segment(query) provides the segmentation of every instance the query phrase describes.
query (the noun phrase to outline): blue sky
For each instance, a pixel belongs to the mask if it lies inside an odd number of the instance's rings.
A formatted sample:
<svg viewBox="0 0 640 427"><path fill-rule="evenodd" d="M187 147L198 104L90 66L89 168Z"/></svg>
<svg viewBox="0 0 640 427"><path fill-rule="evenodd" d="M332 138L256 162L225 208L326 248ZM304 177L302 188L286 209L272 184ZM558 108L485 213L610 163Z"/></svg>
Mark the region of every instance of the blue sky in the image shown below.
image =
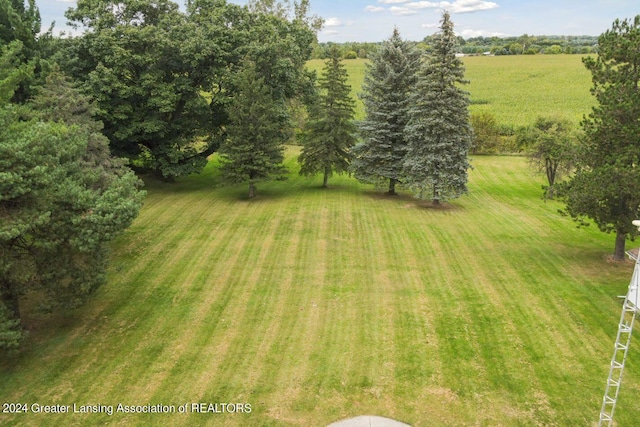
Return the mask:
<svg viewBox="0 0 640 427"><path fill-rule="evenodd" d="M457 0L439 1L395 0L311 0L312 13L325 18L325 26L319 35L319 40L340 42L351 41L380 41L389 37L396 25L404 39L419 40L436 32L442 9L448 9L451 14L456 33L466 38L478 36L516 36L524 34L535 35L598 35L610 28L616 18L625 19L640 14L640 3L636 0L492 0ZM75 0L36 0L41 13L44 30L55 19L57 31L65 28L64 10L75 5ZM246 4L246 0L227 0L232 3Z"/></svg>

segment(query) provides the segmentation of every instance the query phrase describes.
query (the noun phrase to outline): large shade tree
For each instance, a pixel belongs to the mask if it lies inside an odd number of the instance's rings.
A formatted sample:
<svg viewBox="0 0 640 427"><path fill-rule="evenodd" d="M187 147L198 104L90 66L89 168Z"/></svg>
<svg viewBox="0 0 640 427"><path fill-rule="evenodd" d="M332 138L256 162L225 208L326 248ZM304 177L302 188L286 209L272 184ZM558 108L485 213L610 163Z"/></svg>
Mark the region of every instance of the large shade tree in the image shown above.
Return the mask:
<svg viewBox="0 0 640 427"><path fill-rule="evenodd" d="M225 138L226 126L229 122L228 107L238 89L233 78L243 58L248 58L256 64L257 71L273 89L274 96L284 101L297 97L312 87L312 76L303 67L309 58L316 33L308 15L308 1L297 3L290 15L273 12L273 8L241 6L221 0L189 0L184 13L171 0L79 0L76 7L69 10L66 15L73 23L87 30L81 38L68 44L63 67L79 80L84 80L88 93L96 96L99 108L97 117L105 123L104 133L110 139L113 153L142 161L164 178L170 180L202 169L208 156L215 152Z"/></svg>
<svg viewBox="0 0 640 427"><path fill-rule="evenodd" d="M457 197L467 192L467 172L470 167L468 157L472 133L469 121L469 95L459 86L468 83L464 76L464 67L462 61L456 56L458 44L449 13L445 11L442 16L440 31L433 38L433 50L423 63L418 74L418 83L412 99L413 105L409 112L410 117L406 130L408 150L404 165L405 179L418 198L431 198L435 205L441 201Z"/></svg>
<svg viewBox="0 0 640 427"><path fill-rule="evenodd" d="M203 93L208 77L198 69L197 62L201 57L198 34L195 25L191 25L175 3L168 0L127 0L113 1L79 0L75 8L70 9L66 15L72 23L87 30L74 46L76 55L71 66L64 65L78 80L84 80L86 91L96 98L99 119L104 122L104 134L109 138L114 154L135 159L141 159L160 176L167 180L201 170L206 162L206 156L213 152L212 141L206 140L209 115L209 105Z"/></svg>
<svg viewBox="0 0 640 427"><path fill-rule="evenodd" d="M636 232L631 220L638 219L640 198L640 15L632 19L615 21L610 29L598 38L599 52L598 57L585 57L583 62L592 75L593 86L591 91L598 103L582 122L584 133L581 146L581 155L574 175L563 190L568 213L577 220L582 221L587 218L593 220L602 231L616 233L614 258L620 260L624 258L625 240Z"/></svg>
<svg viewBox="0 0 640 427"><path fill-rule="evenodd" d="M361 97L365 108L365 119L358 125L363 141L354 148L354 158L352 166L355 176L360 181L379 185L386 181L389 194L396 194L396 184L401 182L404 163L408 148L405 132L411 105L411 94L415 88L417 71L420 55L412 43L402 40L398 30L394 29L392 36L382 44L378 51L371 55L370 61L367 65Z"/></svg>

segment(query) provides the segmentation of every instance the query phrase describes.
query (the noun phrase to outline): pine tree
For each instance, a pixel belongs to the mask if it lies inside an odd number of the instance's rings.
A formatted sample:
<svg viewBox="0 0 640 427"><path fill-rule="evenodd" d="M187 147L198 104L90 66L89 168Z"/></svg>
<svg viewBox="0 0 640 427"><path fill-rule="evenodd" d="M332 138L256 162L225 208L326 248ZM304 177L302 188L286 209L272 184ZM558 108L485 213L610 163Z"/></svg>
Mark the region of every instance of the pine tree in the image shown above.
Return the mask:
<svg viewBox="0 0 640 427"><path fill-rule="evenodd" d="M599 52L597 57L585 57L583 62L592 75L593 87L591 91L598 103L581 123L584 133L579 150L581 154L574 174L561 190L567 204L567 212L575 219L582 223L587 218L592 219L601 231L616 233L614 260L623 260L625 256L625 243L627 236L632 237L638 232L631 222L640 216L640 152L638 145L640 130L640 55L640 14L633 19L614 22L612 27L598 38Z"/></svg>
<svg viewBox="0 0 640 427"><path fill-rule="evenodd" d="M16 348L24 335L21 324L21 301L24 295L34 291L38 293L40 304L48 310L78 306L106 281L109 242L130 225L140 209L145 194L137 189L141 183L121 161L110 156L107 139L100 132L101 125L92 120L94 110L87 97L83 96L58 72L54 71L47 79L47 84L28 105L33 111L0 103L0 217L0 344L0 348ZM13 89L5 91L5 101ZM29 118L19 116L18 111Z"/></svg>
<svg viewBox="0 0 640 427"><path fill-rule="evenodd" d="M468 82L464 79L464 67L461 60L456 57L457 41L449 14L445 10L441 23L441 30L433 39L434 52L423 64L420 70L415 94L412 98L412 106L406 132L409 147L404 166L406 181L420 199L431 197L434 204L439 204L441 200L455 198L467 192L467 172L470 167L468 157L472 133L469 121L468 107L470 103L468 93L462 90L459 86Z"/></svg>
<svg viewBox="0 0 640 427"><path fill-rule="evenodd" d="M225 179L230 182L249 182L249 198L256 196L256 183L274 178L285 179L287 171L282 163L284 159L284 143L288 138L288 133L282 130L289 129L286 108L281 99L274 99L271 89L258 74L253 63L246 62L236 78L235 84L238 90L232 101L229 111L230 124L228 128L228 138L220 149L222 160L222 172Z"/></svg>
<svg viewBox="0 0 640 427"><path fill-rule="evenodd" d="M356 177L359 181L381 185L388 180L389 194L396 194L396 184L401 181L404 161L408 150L404 131L407 124L411 103L410 94L414 89L420 56L418 52L411 43L402 40L398 30L394 29L393 35L383 43L379 51L371 56L371 61L367 65L361 98L364 102L366 117L359 127L363 141L354 148L354 159L352 167Z"/></svg>
<svg viewBox="0 0 640 427"><path fill-rule="evenodd" d="M320 172L324 173L323 188L327 187L329 178L334 172L341 173L348 172L352 157L351 148L355 145L356 139L355 134L356 130L353 121L355 104L350 95L351 88L347 83L348 74L341 60L338 48L330 50L330 56L325 65L320 81L320 87L321 91L317 105L313 106L308 123L302 134L303 149L298 159L301 166L300 174L308 176Z"/></svg>

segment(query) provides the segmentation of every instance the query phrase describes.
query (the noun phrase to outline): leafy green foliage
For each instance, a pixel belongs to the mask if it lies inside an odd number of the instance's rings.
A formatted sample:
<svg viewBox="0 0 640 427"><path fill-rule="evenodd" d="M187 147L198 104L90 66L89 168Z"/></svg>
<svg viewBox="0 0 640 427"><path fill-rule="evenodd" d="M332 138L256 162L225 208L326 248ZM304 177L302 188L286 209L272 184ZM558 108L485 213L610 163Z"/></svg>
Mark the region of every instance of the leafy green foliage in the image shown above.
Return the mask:
<svg viewBox="0 0 640 427"><path fill-rule="evenodd" d="M92 110L86 98L78 94L60 74L54 73L33 104L37 109L29 120L22 120L9 105L0 110L0 266L0 334L5 340L0 346L14 347L18 341L21 297L29 291L38 290L43 297L41 303L44 308L76 307L104 282L107 262L107 243L128 226L138 214L144 194L138 190L139 182L132 171L124 167L121 161L110 158L107 139L99 133L99 125L90 121ZM76 110L64 110L74 105Z"/></svg>
<svg viewBox="0 0 640 427"><path fill-rule="evenodd" d="M501 148L501 139L500 130L496 118L492 113L486 112L481 112L477 113L472 113L470 117L470 122L473 129L473 154L494 154L499 152Z"/></svg>
<svg viewBox="0 0 640 427"><path fill-rule="evenodd" d="M0 47L0 106L10 102L21 83L30 78L33 74L33 67L29 64L21 63L20 59L20 55L22 48L22 42L18 41L13 41L7 45Z"/></svg>
<svg viewBox="0 0 640 427"><path fill-rule="evenodd" d="M381 46L379 52L373 54L365 75L361 98L365 106L366 118L358 125L363 141L354 148L355 159L352 166L356 178L361 181L377 184L387 181L390 194L395 194L395 185L402 179L403 165L408 148L405 136L405 128L408 121L411 104L411 94L414 89L420 55L411 43L402 40L398 30L394 29L392 36Z"/></svg>
<svg viewBox="0 0 640 427"><path fill-rule="evenodd" d="M105 123L104 133L109 138L114 154L135 159L143 152L149 153L153 163L151 167L160 176L167 180L198 171L206 164L206 156L212 152L214 143L195 144L209 133L209 105L203 95L206 80L202 71L197 69L198 43L202 38L194 23L189 23L175 4L167 0L129 0L122 2L81 0L74 9L68 11L67 16L71 21L90 28L77 43L78 64L74 77L85 80L86 90L97 98L98 118Z"/></svg>
<svg viewBox="0 0 640 427"><path fill-rule="evenodd" d="M592 75L593 85L592 92L598 103L590 115L582 121L584 136L577 172L564 189L568 213L577 220L592 219L603 232L616 232L616 247L613 258L620 259L624 257L625 238L637 233L631 221L638 218L640 199L640 152L638 148L638 136L640 132L640 90L640 15L631 20L614 21L612 28L599 37L599 54L596 58L588 57L583 60L585 65Z"/></svg>
<svg viewBox="0 0 640 427"><path fill-rule="evenodd" d="M538 117L533 126L519 130L518 138L518 145L526 148L531 166L538 172L544 173L547 179L548 186L544 187L546 197L552 199L554 195L556 182L573 170L576 162L577 150L577 133L572 123L568 120L555 117Z"/></svg>
<svg viewBox="0 0 640 427"><path fill-rule="evenodd" d="M25 103L33 94L32 88L42 84L48 65L45 59L50 53L50 47L52 40L52 28L45 32L41 32L41 24L40 13L35 0L28 0L26 6L24 0L0 0L0 48L11 44L18 53L16 60L32 71L28 74L23 74L20 84L16 87L11 100L15 103Z"/></svg>
<svg viewBox="0 0 640 427"><path fill-rule="evenodd" d="M228 182L249 182L249 199L255 196L257 182L272 179L284 179L287 170L282 164L284 157L284 142L290 137L286 131L289 127L285 104L281 101L274 100L273 91L265 82L264 78L259 75L254 64L246 61L244 68L237 74L235 84L240 90L234 97L229 108L230 123L228 129L228 138L220 149L223 175Z"/></svg>
<svg viewBox="0 0 640 427"><path fill-rule="evenodd" d="M409 147L404 166L406 181L418 198L431 198L435 204L445 200L458 197L467 192L467 171L470 167L468 159L468 152L471 146L471 127L469 123L468 107L470 103L468 94L458 86L467 82L464 78L464 67L460 59L456 57L457 41L449 14L445 10L441 24L441 32L434 37L433 52L424 62L419 72L417 87L412 100L413 105L410 111L410 118L405 132Z"/></svg>
<svg viewBox="0 0 640 427"><path fill-rule="evenodd" d="M303 147L298 160L301 166L300 174L309 176L320 172L324 173L323 187L327 187L329 177L335 172L341 174L348 171L352 157L351 149L355 144L356 140L355 133L356 129L353 123L354 109L354 102L350 96L351 89L347 82L348 76L337 50L333 50L325 65L319 84L321 90L317 104L311 110L311 116L301 136Z"/></svg>
<svg viewBox="0 0 640 427"><path fill-rule="evenodd" d="M218 149L224 138L229 119L228 108L236 92L243 89L235 87L233 76L244 58L253 61L258 72L272 89L274 100L285 101L311 92L313 78L303 67L310 55L315 33L307 16L308 2L296 3L293 17L283 14L281 8L265 3L264 7L241 7L222 0L194 0L187 3L186 13L181 12L176 4L168 0L137 0L113 1L82 0L66 14L71 21L90 29L78 42L69 46L65 68L73 69L73 77L85 80L85 90L97 97L100 118L105 124L104 132L110 140L114 153L134 159L144 159L157 174L168 180L200 171L206 163L206 158Z"/></svg>

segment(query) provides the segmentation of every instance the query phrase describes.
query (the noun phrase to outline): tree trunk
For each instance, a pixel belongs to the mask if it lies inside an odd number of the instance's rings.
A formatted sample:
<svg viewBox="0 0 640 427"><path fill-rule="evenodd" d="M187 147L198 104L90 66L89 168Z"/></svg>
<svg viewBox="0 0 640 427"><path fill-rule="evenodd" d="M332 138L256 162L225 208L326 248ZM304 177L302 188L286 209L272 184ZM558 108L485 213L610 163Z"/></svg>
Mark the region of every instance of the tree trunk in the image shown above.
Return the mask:
<svg viewBox="0 0 640 427"><path fill-rule="evenodd" d="M248 197L251 198L255 197L256 193L256 186L254 182L250 182L249 185L249 192Z"/></svg>
<svg viewBox="0 0 640 427"><path fill-rule="evenodd" d="M21 315L20 313L19 296L12 292L8 285L0 287L0 300L11 313L12 318L19 320Z"/></svg>
<svg viewBox="0 0 640 427"><path fill-rule="evenodd" d="M435 186L434 184L433 197L432 201L433 205L440 205L439 194Z"/></svg>
<svg viewBox="0 0 640 427"><path fill-rule="evenodd" d="M153 172L154 176L160 181L167 183L175 183L176 181L175 177L173 176L166 177L164 176L160 167L156 167Z"/></svg>
<svg viewBox="0 0 640 427"><path fill-rule="evenodd" d="M625 256L626 233L622 232L618 230L616 234L616 238L614 256L614 261L620 261L624 260Z"/></svg>
<svg viewBox="0 0 640 427"><path fill-rule="evenodd" d="M397 181L396 179L391 178L389 182L389 187L388 194L391 195L396 195L396 189L395 189Z"/></svg>
<svg viewBox="0 0 640 427"><path fill-rule="evenodd" d="M327 188L328 186L328 180L330 171L330 167L328 166L326 166L324 170L324 176L322 188Z"/></svg>

